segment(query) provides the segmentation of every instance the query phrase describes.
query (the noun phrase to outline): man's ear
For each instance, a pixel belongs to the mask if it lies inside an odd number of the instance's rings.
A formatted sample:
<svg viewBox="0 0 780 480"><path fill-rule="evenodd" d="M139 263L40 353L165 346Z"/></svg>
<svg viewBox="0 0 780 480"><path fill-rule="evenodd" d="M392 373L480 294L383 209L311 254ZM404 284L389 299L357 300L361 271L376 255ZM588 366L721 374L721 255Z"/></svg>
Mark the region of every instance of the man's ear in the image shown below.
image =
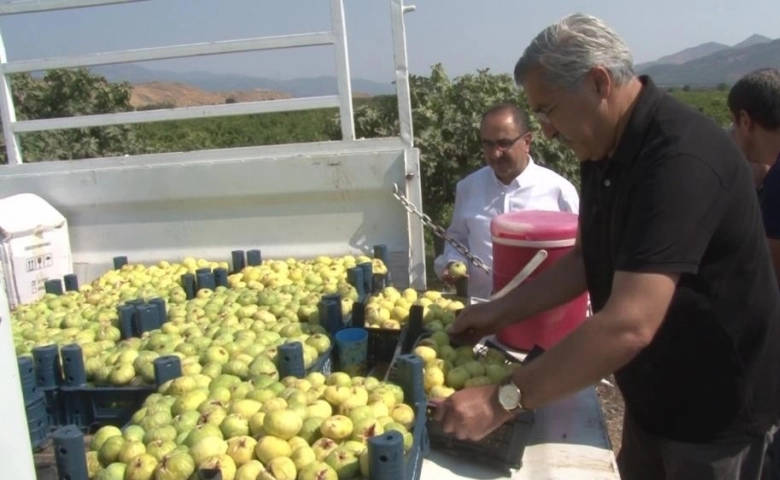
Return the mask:
<svg viewBox="0 0 780 480"><path fill-rule="evenodd" d="M533 132L529 131L523 139L525 146L526 151L529 153L533 138Z"/></svg>
<svg viewBox="0 0 780 480"><path fill-rule="evenodd" d="M753 132L755 128L756 124L755 123L750 116L745 110L740 110L739 113L738 123L740 127L745 129L748 132Z"/></svg>
<svg viewBox="0 0 780 480"><path fill-rule="evenodd" d="M596 94L599 98L604 99L608 97L611 93L612 86L612 80L607 70L600 66L596 66L588 73L591 78L593 87Z"/></svg>

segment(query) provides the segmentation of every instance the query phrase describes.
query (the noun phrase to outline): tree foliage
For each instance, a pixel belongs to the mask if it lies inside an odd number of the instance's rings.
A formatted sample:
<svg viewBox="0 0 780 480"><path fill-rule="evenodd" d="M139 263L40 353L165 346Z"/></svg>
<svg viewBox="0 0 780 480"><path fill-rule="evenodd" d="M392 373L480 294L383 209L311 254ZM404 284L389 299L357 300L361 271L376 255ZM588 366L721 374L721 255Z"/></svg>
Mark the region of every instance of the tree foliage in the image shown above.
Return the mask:
<svg viewBox="0 0 780 480"><path fill-rule="evenodd" d="M669 92L679 100L697 109L714 120L722 126L728 125L732 119L727 104L728 91L719 89L678 91Z"/></svg>
<svg viewBox="0 0 780 480"><path fill-rule="evenodd" d="M241 116L151 123L136 125L138 135L147 143L154 146L154 152L182 152L206 149L243 147L302 142L325 141L329 140L327 129L330 116L334 114L334 109L321 109L317 110L272 113Z"/></svg>
<svg viewBox="0 0 780 480"><path fill-rule="evenodd" d="M104 77L93 74L84 68L69 70L65 69L49 70L43 78L35 78L29 74L18 74L11 77L12 94L17 120L32 120L129 111L133 109L130 103L131 87L126 83L110 83ZM47 131L23 134L20 141L24 161L59 160L79 158L90 158L140 153L148 150L138 137L133 126L116 126ZM3 161L7 163L7 154L4 147Z"/></svg>

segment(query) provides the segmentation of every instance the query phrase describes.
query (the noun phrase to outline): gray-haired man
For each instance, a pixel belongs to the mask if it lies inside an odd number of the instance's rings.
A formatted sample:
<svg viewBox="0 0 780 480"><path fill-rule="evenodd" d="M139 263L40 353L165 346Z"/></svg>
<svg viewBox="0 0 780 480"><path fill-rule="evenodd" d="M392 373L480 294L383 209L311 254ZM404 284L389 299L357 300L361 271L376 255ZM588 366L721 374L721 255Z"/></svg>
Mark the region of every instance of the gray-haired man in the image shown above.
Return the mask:
<svg viewBox="0 0 780 480"><path fill-rule="evenodd" d="M580 238L572 252L534 279L494 302L468 307L453 325L452 335L483 336L589 291L594 312L576 331L498 386L470 387L451 395L436 413L445 430L467 438L482 438L523 408L537 408L582 389L613 372L627 405L618 463L623 480L757 480L761 478L765 451L780 418L780 299L774 277L750 169L730 136L713 121L657 89L649 77L634 75L631 50L615 32L597 18L576 13L544 29L527 48L515 66L515 80L525 91L531 108L537 115L547 138L556 138L573 150L581 164Z"/></svg>

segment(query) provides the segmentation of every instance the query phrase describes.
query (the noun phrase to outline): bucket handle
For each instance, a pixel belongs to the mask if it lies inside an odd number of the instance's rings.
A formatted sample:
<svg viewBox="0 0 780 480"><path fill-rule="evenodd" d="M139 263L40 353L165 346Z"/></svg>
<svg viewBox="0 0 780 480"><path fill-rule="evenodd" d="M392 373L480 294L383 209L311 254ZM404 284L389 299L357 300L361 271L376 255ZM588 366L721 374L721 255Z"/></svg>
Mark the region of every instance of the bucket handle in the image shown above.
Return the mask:
<svg viewBox="0 0 780 480"><path fill-rule="evenodd" d="M471 297L470 304L484 303L490 301L500 299L528 278L539 266L547 258L548 254L547 250L540 249L531 259L521 271L498 292L495 293L486 299L475 297Z"/></svg>
<svg viewBox="0 0 780 480"><path fill-rule="evenodd" d="M540 265L547 258L548 254L547 250L541 249L534 256L519 273L498 292L490 296L490 300L495 300L500 299L527 279Z"/></svg>

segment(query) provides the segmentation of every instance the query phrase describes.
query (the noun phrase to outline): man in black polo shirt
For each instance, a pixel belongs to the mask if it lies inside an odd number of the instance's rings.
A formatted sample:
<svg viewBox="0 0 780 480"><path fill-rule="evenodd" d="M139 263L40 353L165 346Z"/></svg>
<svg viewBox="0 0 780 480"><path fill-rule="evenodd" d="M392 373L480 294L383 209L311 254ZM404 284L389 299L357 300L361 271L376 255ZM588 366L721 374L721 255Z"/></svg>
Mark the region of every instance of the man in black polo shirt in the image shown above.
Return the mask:
<svg viewBox="0 0 780 480"><path fill-rule="evenodd" d="M451 334L473 338L488 334L589 291L595 313L576 330L501 385L467 388L450 396L435 413L445 430L463 438L480 439L506 421L520 408L536 408L585 388L613 372L626 402L623 444L617 460L623 479L759 480L765 451L780 418L780 295L773 278L758 203L747 163L726 132L707 117L658 90L650 78L635 76L630 52L624 41L599 19L577 13L549 26L532 41L515 67L515 80L523 87L546 136L557 139L574 151L581 164L580 238L572 252L536 278L497 301L467 308L454 324Z"/></svg>

